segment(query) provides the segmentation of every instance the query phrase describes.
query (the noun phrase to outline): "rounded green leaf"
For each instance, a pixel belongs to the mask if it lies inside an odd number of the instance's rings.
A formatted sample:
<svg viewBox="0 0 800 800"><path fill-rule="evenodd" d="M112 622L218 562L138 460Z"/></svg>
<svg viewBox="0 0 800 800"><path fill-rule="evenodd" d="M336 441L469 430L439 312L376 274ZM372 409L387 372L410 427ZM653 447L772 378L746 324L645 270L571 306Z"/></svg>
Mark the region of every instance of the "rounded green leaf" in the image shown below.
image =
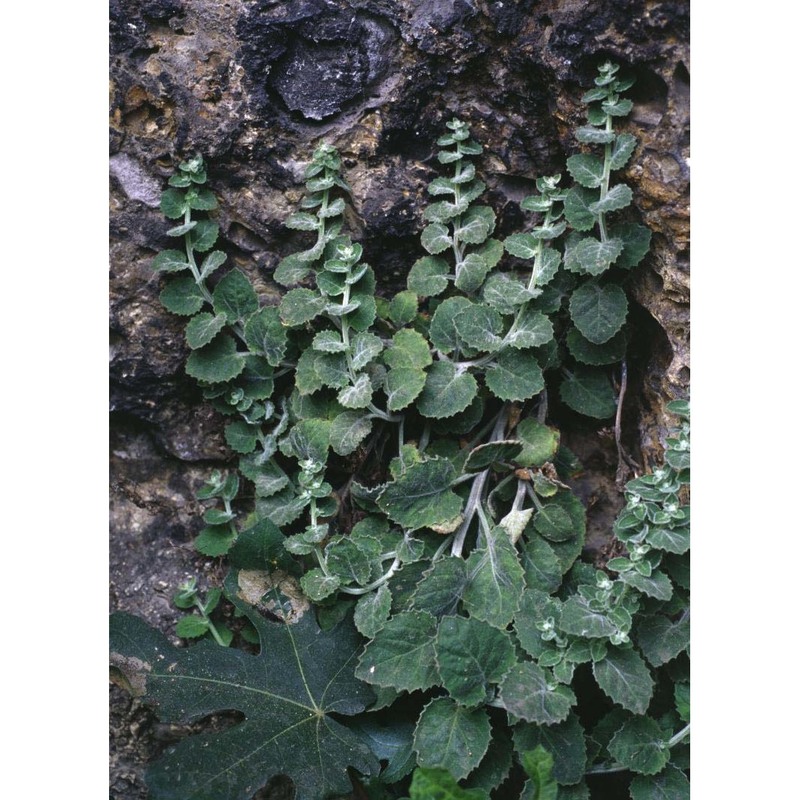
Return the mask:
<svg viewBox="0 0 800 800"><path fill-rule="evenodd" d="M275 367L279 366L285 355L288 342L288 336L286 328L281 324L277 308L271 307L265 307L249 317L244 327L245 341L252 352L263 354L269 364Z"/></svg>
<svg viewBox="0 0 800 800"><path fill-rule="evenodd" d="M665 767L669 759L669 752L662 730L654 719L647 717L634 717L626 722L614 736L608 746L609 754L622 765L637 773L645 775L655 775Z"/></svg>
<svg viewBox="0 0 800 800"><path fill-rule="evenodd" d="M204 555L211 557L216 557L226 554L236 540L236 532L231 525L214 525L203 528L200 533L194 540L194 546L196 550Z"/></svg>
<svg viewBox="0 0 800 800"><path fill-rule="evenodd" d="M567 376L560 386L560 398L571 408L579 413L598 419L608 419L616 414L616 398L612 387L605 373L587 368L579 368L571 375Z"/></svg>
<svg viewBox="0 0 800 800"><path fill-rule="evenodd" d="M545 538L554 542L561 542L573 538L577 532L568 513L561 505L554 503L548 503L543 505L534 518L533 524L535 529Z"/></svg>
<svg viewBox="0 0 800 800"><path fill-rule="evenodd" d="M517 455L515 460L522 466L531 467L538 467L553 459L558 448L560 440L560 434L558 430L545 425L532 418L528 418L519 422L515 431L515 437L523 443L523 450Z"/></svg>
<svg viewBox="0 0 800 800"><path fill-rule="evenodd" d="M434 347L444 354L452 352L460 344L454 321L455 317L460 313L473 308L473 303L465 297L457 296L445 300L437 307L431 320L429 331L430 340Z"/></svg>
<svg viewBox="0 0 800 800"><path fill-rule="evenodd" d="M460 372L454 363L437 360L430 368L427 374L425 385L417 401L417 409L423 416L436 419L447 418L465 410L475 398L478 388L475 378L467 372Z"/></svg>
<svg viewBox="0 0 800 800"><path fill-rule="evenodd" d="M589 206L599 199L599 191L578 186L571 189L567 192L564 202L564 213L571 226L577 231L588 231L592 229L598 218L589 210Z"/></svg>
<svg viewBox="0 0 800 800"><path fill-rule="evenodd" d="M623 242L619 239L609 239L604 242L598 240L588 235L573 244L568 242L563 265L569 270L577 273L598 276L607 270L617 259L623 251Z"/></svg>
<svg viewBox="0 0 800 800"><path fill-rule="evenodd" d="M160 299L165 308L173 313L184 316L194 315L205 305L205 298L200 287L196 283L192 276L188 275L171 279L160 294Z"/></svg>
<svg viewBox="0 0 800 800"><path fill-rule="evenodd" d="M432 358L428 344L425 338L415 330L403 329L395 334L389 348L384 352L383 361L391 368L407 368L422 369L432 364Z"/></svg>
<svg viewBox="0 0 800 800"><path fill-rule="evenodd" d="M645 714L653 695L654 683L646 664L635 650L611 647L603 661L593 663L593 673L600 688L613 700L629 711L635 714Z"/></svg>
<svg viewBox="0 0 800 800"><path fill-rule="evenodd" d="M503 318L498 312L486 305L474 304L468 310L462 311L454 316L453 321L458 336L468 345L480 351L487 352L492 352L500 348L503 342L501 334L503 327Z"/></svg>
<svg viewBox="0 0 800 800"><path fill-rule="evenodd" d="M186 197L186 193L175 188L171 188L164 191L161 196L160 203L160 208L163 214L170 219L176 219L183 216L187 208Z"/></svg>
<svg viewBox="0 0 800 800"><path fill-rule="evenodd" d="M447 227L438 223L434 223L424 228L421 235L421 243L425 250L432 255L437 255L444 251L452 245L452 239ZM412 290L417 290L409 285ZM421 295L425 292L419 292Z"/></svg>
<svg viewBox="0 0 800 800"><path fill-rule="evenodd" d="M541 392L545 386L544 377L535 355L531 350L513 351L506 351L501 352L494 363L487 367L485 379L487 386L493 394L501 400L520 401L529 399Z"/></svg>
<svg viewBox="0 0 800 800"><path fill-rule="evenodd" d="M258 298L248 278L241 271L234 269L221 279L214 290L213 297L214 310L218 314L224 314L230 321L243 320L258 310L259 306Z"/></svg>
<svg viewBox="0 0 800 800"><path fill-rule="evenodd" d="M604 173L604 164L602 159L594 155L582 154L574 155L567 159L567 168L574 180L586 188L596 188L600 186L602 182Z"/></svg>
<svg viewBox="0 0 800 800"><path fill-rule="evenodd" d="M690 800L690 783L685 774L675 766L668 764L661 772L653 776L646 776L638 775L632 781L629 788L631 800Z"/></svg>
<svg viewBox="0 0 800 800"><path fill-rule="evenodd" d="M345 411L337 416L332 422L330 428L330 444L333 450L339 455L348 455L356 450L359 445L372 430L372 420L362 411Z"/></svg>
<svg viewBox="0 0 800 800"><path fill-rule="evenodd" d="M450 268L445 260L431 256L426 256L416 261L410 270L407 281L408 289L421 296L435 296L443 292L447 287L449 282L448 275Z"/></svg>
<svg viewBox="0 0 800 800"><path fill-rule="evenodd" d="M572 319L580 333L593 343L600 345L612 338L623 326L627 317L628 305L624 290L617 284L600 285L595 281L588 281L573 292L569 306Z"/></svg>
<svg viewBox="0 0 800 800"><path fill-rule="evenodd" d="M211 343L200 349L193 351L187 360L186 367L187 374L201 381L212 383L224 382L232 379L239 375L245 368L246 360L243 354L238 352L235 340L227 334L223 334L216 337Z"/></svg>
<svg viewBox="0 0 800 800"><path fill-rule="evenodd" d="M151 265L153 270L164 272L176 272L190 269L185 253L173 249L169 249L161 252L154 258Z"/></svg>
<svg viewBox="0 0 800 800"><path fill-rule="evenodd" d="M507 675L500 689L500 699L507 710L519 718L542 725L550 725L565 721L577 700L574 693L567 687L556 683L543 669L533 662L524 662L515 665Z"/></svg>
<svg viewBox="0 0 800 800"><path fill-rule="evenodd" d="M391 301L389 309L389 318L395 325L400 326L410 323L416 317L418 306L418 295L412 291L402 291L395 295Z"/></svg>
<svg viewBox="0 0 800 800"><path fill-rule="evenodd" d="M182 638L196 638L205 635L209 630L209 621L196 615L181 617L176 626L176 635Z"/></svg>
<svg viewBox="0 0 800 800"><path fill-rule="evenodd" d="M603 344L596 344L590 341L575 328L571 328L567 333L566 342L572 356L580 363L592 366L602 366L619 362L624 357L627 345L627 338L624 332L620 331Z"/></svg>
<svg viewBox="0 0 800 800"><path fill-rule="evenodd" d="M399 411L409 406L419 395L423 390L427 377L424 371L420 369L402 367L389 370L386 374L385 381L385 389L387 400L387 411Z"/></svg>
<svg viewBox="0 0 800 800"><path fill-rule="evenodd" d="M193 317L188 324L185 333L187 343L191 349L196 349L202 347L211 342L216 335L224 328L227 323L227 319L225 314L212 314L208 312L203 312Z"/></svg>
<svg viewBox="0 0 800 800"><path fill-rule="evenodd" d="M353 621L356 627L362 635L370 639L374 638L378 631L385 625L389 618L392 598L388 585L384 584L375 591L362 596L358 601L355 609Z"/></svg>

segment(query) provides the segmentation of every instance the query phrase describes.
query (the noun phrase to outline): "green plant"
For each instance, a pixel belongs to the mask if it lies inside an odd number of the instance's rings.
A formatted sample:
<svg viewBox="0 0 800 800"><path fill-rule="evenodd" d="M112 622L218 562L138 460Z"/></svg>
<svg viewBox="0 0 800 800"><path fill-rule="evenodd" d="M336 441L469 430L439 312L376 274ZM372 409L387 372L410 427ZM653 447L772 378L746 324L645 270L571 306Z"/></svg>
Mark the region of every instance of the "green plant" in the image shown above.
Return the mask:
<svg viewBox="0 0 800 800"><path fill-rule="evenodd" d="M280 771L293 776L300 800L346 790L345 767L358 768L376 799L414 773L410 796L434 778L442 797L481 797L528 770L523 798L558 797L589 797L585 776L630 769L633 800L655 797L662 786L682 798L686 727L678 731L688 689L681 655L688 645L687 510L682 503L688 455L688 426L668 442L665 467L627 484L627 505L614 530L624 552L601 569L580 559L586 531L586 510L568 485L577 463L548 419L548 393L558 386L564 403L590 418L609 419L618 409L607 367L624 357L627 302L616 267L635 267L650 246L647 228L606 218L632 201L629 187L609 182L635 149L632 135L614 133L612 120L631 111L615 67L604 65L589 94L589 125L577 131L580 142L604 144L604 157L576 154L566 162L579 187L560 189L560 176L539 178L522 207L538 215L529 231L498 240L493 209L477 203L485 189L471 159L482 151L463 121L449 121L438 157L454 174L435 179L420 241L427 254L411 266L407 288L388 301L375 301L376 278L359 245L342 232L347 190L337 152L325 144L316 150L306 172L306 198L287 226L314 234L311 246L284 256L272 277L287 289L277 306L263 306L247 276L235 268L218 277L226 256L212 248L218 232L213 221L193 217L216 207L199 156L181 164L161 202L166 216L184 221L168 234L183 238L184 249L158 254L153 267L170 275L161 296L167 309L187 317L188 370L227 422L225 440L239 456L238 471L213 474L197 498L215 502L194 545L204 554L229 558L225 596L256 628L260 654L217 650L209 641L177 652L142 624L122 615L112 622L114 657L129 686L159 701L168 717L182 722L219 709L240 709L247 721L220 735L188 740L149 773L154 797L244 798ZM220 595L201 603L191 586L179 598L201 611L182 626L225 640L207 617ZM576 681L593 675L590 706L609 710L587 731L577 712ZM318 754L313 764L304 743L313 730ZM349 721L334 721L328 712L358 716ZM291 768L283 754L299 754Z"/></svg>

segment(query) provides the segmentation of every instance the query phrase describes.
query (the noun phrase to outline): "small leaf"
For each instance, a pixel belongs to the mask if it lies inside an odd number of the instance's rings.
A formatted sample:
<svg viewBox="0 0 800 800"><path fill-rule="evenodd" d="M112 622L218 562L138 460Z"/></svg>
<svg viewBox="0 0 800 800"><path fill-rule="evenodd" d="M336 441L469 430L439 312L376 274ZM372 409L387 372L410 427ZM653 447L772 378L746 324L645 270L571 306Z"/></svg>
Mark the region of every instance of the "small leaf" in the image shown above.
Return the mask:
<svg viewBox="0 0 800 800"><path fill-rule="evenodd" d="M627 162L636 146L637 141L636 137L629 133L620 133L617 137L612 150L610 161L610 166L612 170L617 170L623 168Z"/></svg>
<svg viewBox="0 0 800 800"><path fill-rule="evenodd" d="M363 332L355 335L351 342L351 363L354 370L361 370L369 364L383 349L383 344L379 337L370 333Z"/></svg>
<svg viewBox="0 0 800 800"><path fill-rule="evenodd" d="M305 594L314 602L318 602L323 600L338 590L340 583L338 576L334 575L326 575L321 569L315 568L305 574L300 580L300 584Z"/></svg>
<svg viewBox="0 0 800 800"><path fill-rule="evenodd" d="M350 381L350 375L345 355L341 353L327 353L321 352L316 354L314 361L314 368L323 385L333 388L342 389L349 385Z"/></svg>
<svg viewBox="0 0 800 800"><path fill-rule="evenodd" d="M458 336L468 345L484 352L493 352L501 346L503 339L500 333L503 327L503 318L499 313L488 306L480 304L474 304L469 310L460 312L454 317L453 322Z"/></svg>
<svg viewBox="0 0 800 800"><path fill-rule="evenodd" d="M187 316L193 315L199 311L205 303L205 298L200 287L196 283L191 275L177 277L170 280L160 294L160 300L167 310L178 315Z"/></svg>
<svg viewBox="0 0 800 800"><path fill-rule="evenodd" d="M467 408L476 396L478 387L475 378L467 372L460 372L453 362L437 361L429 368L424 388L417 401L417 410L425 417L439 419L451 417Z"/></svg>
<svg viewBox="0 0 800 800"><path fill-rule="evenodd" d="M437 684L434 644L437 627L435 618L425 611L413 611L395 614L367 644L355 671L356 678L375 685L409 691L428 689Z"/></svg>
<svg viewBox="0 0 800 800"><path fill-rule="evenodd" d="M628 305L624 290L617 284L600 285L595 281L588 281L573 292L569 303L570 314L577 328L590 342L600 345L612 338L623 326L627 317Z"/></svg>
<svg viewBox="0 0 800 800"><path fill-rule="evenodd" d="M567 159L567 167L574 180L586 188L596 188L602 185L604 171L604 167L603 160L594 155L578 154Z"/></svg>
<svg viewBox="0 0 800 800"><path fill-rule="evenodd" d="M216 316L208 312L203 312L193 317L188 324L186 330L186 341L190 348L195 349L202 347L207 344L224 328L227 323L227 317L223 314L217 314Z"/></svg>
<svg viewBox="0 0 800 800"><path fill-rule="evenodd" d="M473 307L473 303L465 297L457 296L445 300L437 307L431 320L429 331L430 340L434 347L441 352L446 354L451 352L460 345L454 322L456 315Z"/></svg>
<svg viewBox="0 0 800 800"><path fill-rule="evenodd" d="M644 226L633 223L623 223L609 227L609 237L623 241L624 248L623 252L615 262L615 266L623 268L629 268L637 266L648 252L652 236L652 232Z"/></svg>
<svg viewBox="0 0 800 800"><path fill-rule="evenodd" d="M389 618L391 605L391 594L387 584L383 584L375 591L361 597L356 606L353 619L355 626L362 635L370 639L374 638L379 630L384 627Z"/></svg>
<svg viewBox="0 0 800 800"><path fill-rule="evenodd" d="M206 188L199 189L193 188L186 193L186 198L188 206L195 210L208 211L216 209L218 204L213 192Z"/></svg>
<svg viewBox="0 0 800 800"><path fill-rule="evenodd" d="M646 712L652 698L654 685L650 673L641 657L632 649L623 650L612 646L608 652L606 658L593 664L593 672L599 686L611 699L633 714L642 714Z"/></svg>
<svg viewBox="0 0 800 800"><path fill-rule="evenodd" d="M300 282L311 272L311 268L307 262L299 260L296 254L291 254L280 261L273 274L273 279L279 284L283 286L289 286Z"/></svg>
<svg viewBox="0 0 800 800"><path fill-rule="evenodd" d="M688 619L673 622L663 616L641 617L636 628L636 641L649 663L655 667L662 666L675 658L689 646L690 634Z"/></svg>
<svg viewBox="0 0 800 800"><path fill-rule="evenodd" d="M432 255L437 255L444 251L452 245L452 240L448 228L441 224L434 223L424 228L421 235L421 243L425 250ZM421 291L421 287L408 285L410 289L424 295L425 291Z"/></svg>
<svg viewBox="0 0 800 800"><path fill-rule="evenodd" d="M419 395L423 390L427 377L424 371L420 369L403 367L388 370L385 379L385 389L387 400L387 411L399 411L408 407Z"/></svg>
<svg viewBox="0 0 800 800"><path fill-rule="evenodd" d="M217 240L219 231L219 226L215 223L208 220L199 220L190 235L191 243L194 249L199 252L205 252L211 249Z"/></svg>
<svg viewBox="0 0 800 800"><path fill-rule="evenodd" d="M657 722L650 717L635 717L625 722L609 743L608 748L610 755L623 766L643 775L653 775L661 771L666 765L669 759L669 750L665 745L664 736Z"/></svg>
<svg viewBox="0 0 800 800"><path fill-rule="evenodd" d="M523 791L522 800L556 800L562 793L552 775L554 760L551 754L540 745L535 750L522 753L520 759L523 767L530 778Z"/></svg>
<svg viewBox="0 0 800 800"><path fill-rule="evenodd" d="M161 252L154 258L151 265L153 270L164 272L176 272L191 269L184 253L177 250L169 249Z"/></svg>
<svg viewBox="0 0 800 800"><path fill-rule="evenodd" d="M551 686L551 680L545 671L534 662L523 662L514 666L506 677L500 689L500 699L507 710L519 718L542 725L550 725L564 721L569 715L571 707L578 701L575 695L568 687L561 685Z"/></svg>
<svg viewBox="0 0 800 800"><path fill-rule="evenodd" d="M573 187L566 195L564 201L564 213L571 226L577 231L588 231L592 229L597 221L597 217L589 210L590 206L599 199L599 192L595 190L590 190L583 187Z"/></svg>
<svg viewBox="0 0 800 800"><path fill-rule="evenodd" d="M418 296L412 291L402 291L395 295L390 304L389 311L389 318L398 326L403 326L413 321L416 316L418 307Z"/></svg>
<svg viewBox="0 0 800 800"><path fill-rule="evenodd" d="M582 126L576 130L575 135L577 140L582 143L597 144L605 144L613 142L615 138L615 132L591 126Z"/></svg>
<svg viewBox="0 0 800 800"><path fill-rule="evenodd" d="M414 735L414 748L418 755L419 766L447 769L457 780L465 778L481 761L488 748L491 733L489 717L484 708L469 710L459 705L449 698L443 697L432 700L424 709L419 719Z"/></svg>
<svg viewBox="0 0 800 800"><path fill-rule="evenodd" d="M590 205L589 210L593 213L598 215L622 209L631 204L633 196L632 191L626 184L619 184L610 189L605 197Z"/></svg>
<svg viewBox="0 0 800 800"><path fill-rule="evenodd" d="M283 324L292 327L302 325L310 321L323 312L327 304L327 300L308 288L298 288L291 290L284 295L279 307L279 313Z"/></svg>
<svg viewBox="0 0 800 800"><path fill-rule="evenodd" d="M505 337L505 343L513 348L520 349L538 347L551 341L554 335L554 330L551 321L539 311L532 308L524 308Z"/></svg>
<svg viewBox="0 0 800 800"><path fill-rule="evenodd" d="M480 445L470 451L464 466L464 472L475 472L484 470L501 462L515 460L522 449L522 444L515 440L488 442Z"/></svg>
<svg viewBox="0 0 800 800"><path fill-rule="evenodd" d="M320 223L316 216L307 213L300 212L291 214L285 221L284 225L288 228L295 230L314 231L319 230Z"/></svg>
<svg viewBox="0 0 800 800"><path fill-rule="evenodd" d="M575 328L571 328L567 334L566 341L571 355L580 363L592 366L602 366L619 362L625 355L627 344L627 338L624 332L620 331L603 344L596 344L588 340Z"/></svg>
<svg viewBox="0 0 800 800"><path fill-rule="evenodd" d="M562 606L558 626L565 633L586 638L608 638L617 631L617 626L604 614L591 608L585 598L575 595L571 595Z"/></svg>
<svg viewBox="0 0 800 800"><path fill-rule="evenodd" d="M373 392L370 380L367 374L362 373L357 378L355 384L344 388L339 393L337 399L342 406L349 409L362 409L367 407L371 401Z"/></svg>
<svg viewBox="0 0 800 800"><path fill-rule="evenodd" d="M638 775L632 781L629 788L630 796L633 800L690 800L690 784L685 774L675 766L668 764L661 772L653 776L646 776Z"/></svg>
<svg viewBox="0 0 800 800"><path fill-rule="evenodd" d="M447 288L449 281L447 277L450 268L444 259L429 256L416 260L409 273L407 283L409 290L421 296L435 296L441 293Z"/></svg>
<svg viewBox="0 0 800 800"><path fill-rule="evenodd" d="M649 575L645 575L635 570L631 570L623 573L618 577L625 583L632 586L650 597L665 601L669 600L673 594L673 587L667 575L659 571L654 571ZM644 563L649 565L649 562L638 562L636 565L637 569L642 567Z"/></svg>
<svg viewBox="0 0 800 800"><path fill-rule="evenodd" d="M355 451L372 429L372 420L361 411L345 411L337 416L331 423L330 432L330 446L339 455L345 456Z"/></svg>
<svg viewBox="0 0 800 800"><path fill-rule="evenodd" d="M244 370L246 361L243 355L237 351L235 340L227 334L223 334L214 338L211 343L200 349L193 351L187 360L186 367L187 374L199 380L209 383L225 382L234 378Z"/></svg>
<svg viewBox="0 0 800 800"><path fill-rule="evenodd" d="M392 339L391 345L384 354L384 361L390 368L410 368L421 369L431 365L432 359L428 344L424 337L416 331L408 329L404 329L397 332Z"/></svg>
<svg viewBox="0 0 800 800"><path fill-rule="evenodd" d="M517 307L533 299L534 294L528 291L522 282L515 279L506 273L493 273L487 280L483 288L482 297L487 304L502 314L509 314L514 313Z"/></svg>
<svg viewBox="0 0 800 800"><path fill-rule="evenodd" d="M622 252L623 244L621 240L612 239L602 242L589 236L582 239L575 245L567 248L564 259L564 265L567 269L580 274L588 274L596 277L607 270L616 260Z"/></svg>
<svg viewBox="0 0 800 800"><path fill-rule="evenodd" d="M501 400L520 401L529 399L536 395L544 389L545 384L542 372L534 353L528 349L516 352L506 351L501 352L494 363L487 367L485 379L487 386L493 394Z"/></svg>
<svg viewBox="0 0 800 800"><path fill-rule="evenodd" d="M468 293L472 293L478 290L483 283L490 269L489 265L485 259L477 253L469 253L457 264L456 271L455 286L462 291Z"/></svg>
<svg viewBox="0 0 800 800"><path fill-rule="evenodd" d="M227 254L223 252L214 250L210 252L203 260L200 271L200 276L202 280L206 279L218 269L227 259Z"/></svg>
<svg viewBox="0 0 800 800"><path fill-rule="evenodd" d="M187 206L185 193L174 188L171 188L164 191L161 196L160 203L160 209L165 216L170 219L177 219L184 216Z"/></svg>
<svg viewBox="0 0 800 800"><path fill-rule="evenodd" d="M196 550L204 555L211 557L216 557L226 554L230 549L236 540L236 532L231 525L213 525L203 528L193 543Z"/></svg>
<svg viewBox="0 0 800 800"><path fill-rule="evenodd" d="M491 208L484 206L480 206L469 209L461 218L461 226L455 231L461 242L472 244L482 244L493 231L495 226L495 214Z"/></svg>
<svg viewBox="0 0 800 800"><path fill-rule="evenodd" d="M515 438L519 439L524 446L515 459L520 465L528 467L539 467L552 460L558 448L560 440L560 433L557 429L546 426L531 417L519 422L515 431Z"/></svg>
<svg viewBox="0 0 800 800"><path fill-rule="evenodd" d="M513 256L526 260L533 259L542 247L541 242L530 233L523 233L509 236L504 241L505 250Z"/></svg>
<svg viewBox="0 0 800 800"><path fill-rule="evenodd" d="M182 638L197 638L204 635L209 632L209 621L196 615L181 617L176 626L176 635Z"/></svg>
<svg viewBox="0 0 800 800"><path fill-rule="evenodd" d="M522 543L520 557L524 572L526 586L528 590L538 590L549 594L555 592L561 584L562 572L561 566L550 544L540 537L533 536L527 541ZM525 606L524 600L515 619L519 620Z"/></svg>
<svg viewBox="0 0 800 800"><path fill-rule="evenodd" d="M446 616L440 622L435 644L437 664L442 683L456 703L466 706L475 706L484 702L486 698L488 685L500 683L515 663L515 654L511 639L507 632L499 630L479 620L457 616Z"/></svg>
<svg viewBox="0 0 800 800"><path fill-rule="evenodd" d="M248 424L243 420L236 420L225 427L225 439L228 445L236 452L242 454L248 454L254 452L258 439L258 426Z"/></svg>
<svg viewBox="0 0 800 800"><path fill-rule="evenodd" d="M616 400L613 389L604 373L587 369L576 369L574 374L568 377L562 382L560 390L561 399L572 409L587 416L599 419L606 419L615 415L616 411Z"/></svg>
<svg viewBox="0 0 800 800"><path fill-rule="evenodd" d="M545 538L553 542L561 542L573 538L577 532L569 514L562 506L556 503L545 503L539 510L534 519L534 528Z"/></svg>
<svg viewBox="0 0 800 800"><path fill-rule="evenodd" d="M688 527L684 528L651 527L647 537L647 543L658 549L671 553L678 554L684 554L689 549L690 543L690 531Z"/></svg>
<svg viewBox="0 0 800 800"><path fill-rule="evenodd" d="M288 342L287 330L280 322L278 310L273 307L264 307L248 318L244 328L245 340L251 351L263 354L269 364L275 367L279 366L285 355Z"/></svg>
<svg viewBox="0 0 800 800"><path fill-rule="evenodd" d="M620 99L613 102L609 100L602 103L602 111L611 116L625 116L629 114L633 106L631 99Z"/></svg>

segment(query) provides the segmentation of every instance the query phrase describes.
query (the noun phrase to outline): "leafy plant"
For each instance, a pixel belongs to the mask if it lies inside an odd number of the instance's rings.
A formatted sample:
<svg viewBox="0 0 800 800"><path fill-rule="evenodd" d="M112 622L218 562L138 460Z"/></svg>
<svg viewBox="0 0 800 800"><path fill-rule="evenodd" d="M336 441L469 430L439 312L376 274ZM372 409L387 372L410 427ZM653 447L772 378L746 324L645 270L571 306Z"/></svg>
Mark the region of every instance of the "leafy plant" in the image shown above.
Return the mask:
<svg viewBox="0 0 800 800"><path fill-rule="evenodd" d="M141 623L121 615L112 622L115 659L130 685L161 704L164 715L181 722L224 709L240 710L247 721L219 735L188 740L149 773L153 797L248 797L273 774L289 773L301 799L347 790L345 769L358 769L376 799L411 775L410 797L485 798L517 782L521 798L588 798L586 776L624 770L636 773L630 789L633 800L656 797L663 788L684 797L687 683L684 652L688 645L688 511L683 501L688 477L688 407L671 405L687 422L668 444L665 467L630 482L615 532L622 553L600 568L580 560L586 532L586 510L568 485L577 463L548 419L548 384L560 385L561 399L575 411L601 420L615 415L618 401L604 369L624 356L627 301L611 267L633 268L649 247L649 230L606 217L630 204L631 190L609 180L634 152L634 137L613 131L613 119L631 111L615 66L604 65L585 101L593 104L578 141L604 145L604 157L578 153L566 163L579 186L560 189L561 176L542 177L522 206L537 215L529 230L500 240L472 158L482 153L464 121L448 121L437 160L453 174L433 180L420 243L426 252L408 272L408 289L377 303L375 274L342 226L348 188L337 152L327 144L317 148L306 171L306 197L286 225L312 240L282 258L272 277L287 289L277 306L262 306L249 278L237 268L220 274L226 256L214 249L215 223L194 216L216 205L199 156L181 164L161 202L166 215L184 222L170 231L185 247L157 255L153 268L171 274L161 297L168 310L189 317L187 371L228 421L225 441L239 456L238 471L213 474L197 498L212 502L194 545L208 556L226 555L232 567L224 594L255 627L261 647L258 657L204 643L178 651ZM201 613L181 622L180 635L207 634L228 643L208 617L220 594L201 602L191 585L178 596ZM590 705L603 713L578 715L576 684L589 680ZM333 721L328 712L359 717Z"/></svg>

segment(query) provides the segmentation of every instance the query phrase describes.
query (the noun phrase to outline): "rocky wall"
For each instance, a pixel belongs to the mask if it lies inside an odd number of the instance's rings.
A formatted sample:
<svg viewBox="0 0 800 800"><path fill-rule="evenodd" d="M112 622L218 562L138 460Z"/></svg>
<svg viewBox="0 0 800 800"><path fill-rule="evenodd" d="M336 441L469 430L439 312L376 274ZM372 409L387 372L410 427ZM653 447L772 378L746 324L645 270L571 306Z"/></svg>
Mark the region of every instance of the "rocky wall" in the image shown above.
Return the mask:
<svg viewBox="0 0 800 800"><path fill-rule="evenodd" d="M565 158L577 150L573 132L585 113L580 98L600 63L609 57L637 76L633 113L625 125L641 142L622 177L635 191L631 214L653 229L653 248L632 279L634 333L625 410L626 438L638 459L651 460L660 452L665 402L688 394L688 293L689 3L674 0L110 0L111 463L111 606L141 614L170 632L176 616L168 601L177 584L192 574L213 582L216 567L194 554L190 543L200 524L192 493L211 469L226 459L220 419L210 412L183 371L186 355L181 320L165 312L158 299L160 279L149 269L152 256L170 243L158 204L160 193L178 160L199 151L209 163L209 185L219 198L220 247L254 280L263 296L278 291L269 278L276 263L301 236L281 224L302 196L302 170L314 147L325 140L340 149L353 191L354 212L347 221L387 295L403 284L409 267L422 253L419 242L427 184L438 172L434 146L446 120L455 115L469 122L485 153L478 162L502 236L521 231L525 219L518 205L539 175L565 171ZM143 798L142 763L170 739L137 704L119 695L111 717L118 743L112 764L112 798Z"/></svg>

